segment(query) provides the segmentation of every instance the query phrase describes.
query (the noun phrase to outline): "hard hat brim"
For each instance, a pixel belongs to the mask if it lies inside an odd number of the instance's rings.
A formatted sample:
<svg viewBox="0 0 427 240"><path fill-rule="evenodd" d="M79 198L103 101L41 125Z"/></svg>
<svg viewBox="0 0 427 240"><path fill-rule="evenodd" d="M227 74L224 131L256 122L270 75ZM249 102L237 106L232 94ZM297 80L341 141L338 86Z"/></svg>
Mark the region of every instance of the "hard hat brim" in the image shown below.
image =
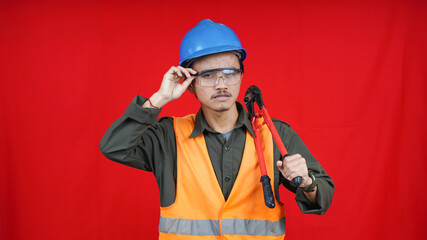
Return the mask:
<svg viewBox="0 0 427 240"><path fill-rule="evenodd" d="M225 46L215 47L204 49L197 51L187 57L189 58L184 61L181 61L179 64L180 66L187 67L189 62L194 62L195 59L204 56L217 53L239 51L240 55L236 54L239 58L239 59L242 63L245 59L247 54L245 49L241 48L236 48L236 46L229 46Z"/></svg>

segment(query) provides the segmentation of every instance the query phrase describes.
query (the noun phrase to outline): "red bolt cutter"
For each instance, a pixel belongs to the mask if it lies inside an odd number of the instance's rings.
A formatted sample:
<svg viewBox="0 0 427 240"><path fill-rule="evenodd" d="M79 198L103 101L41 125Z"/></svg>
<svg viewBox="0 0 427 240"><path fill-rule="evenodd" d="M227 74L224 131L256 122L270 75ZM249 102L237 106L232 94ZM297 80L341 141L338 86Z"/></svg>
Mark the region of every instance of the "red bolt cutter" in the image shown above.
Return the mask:
<svg viewBox="0 0 427 240"><path fill-rule="evenodd" d="M264 200L267 207L271 208L275 208L275 203L271 185L270 180L268 176L265 164L264 156L262 148L262 143L259 131L263 124L266 124L272 135L275 142L278 147L282 157L282 161L288 154L288 153L273 123L263 102L260 89L256 86L252 84L247 90L245 94L244 100L251 119L251 123L255 134L255 146L257 151L261 173L261 179L260 181L262 184L264 196ZM292 180L296 187L300 185L302 180L301 176L297 176ZM257 119L262 117L264 121L261 125L257 125ZM255 101L260 109L255 112L254 103Z"/></svg>

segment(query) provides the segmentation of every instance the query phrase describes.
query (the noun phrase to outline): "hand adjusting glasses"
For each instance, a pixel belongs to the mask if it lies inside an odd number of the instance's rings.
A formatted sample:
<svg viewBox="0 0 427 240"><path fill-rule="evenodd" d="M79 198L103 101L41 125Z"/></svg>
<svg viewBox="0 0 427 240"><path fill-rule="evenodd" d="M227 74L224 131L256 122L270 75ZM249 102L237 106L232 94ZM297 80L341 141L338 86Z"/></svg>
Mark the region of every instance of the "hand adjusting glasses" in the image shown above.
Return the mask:
<svg viewBox="0 0 427 240"><path fill-rule="evenodd" d="M233 85L240 83L242 74L242 70L241 69L231 68L219 68L215 69L211 69L202 71L195 74L196 80L197 78L201 86L208 87L212 87L217 85L219 81L219 79L221 76L224 82L224 83L228 85L228 86Z"/></svg>

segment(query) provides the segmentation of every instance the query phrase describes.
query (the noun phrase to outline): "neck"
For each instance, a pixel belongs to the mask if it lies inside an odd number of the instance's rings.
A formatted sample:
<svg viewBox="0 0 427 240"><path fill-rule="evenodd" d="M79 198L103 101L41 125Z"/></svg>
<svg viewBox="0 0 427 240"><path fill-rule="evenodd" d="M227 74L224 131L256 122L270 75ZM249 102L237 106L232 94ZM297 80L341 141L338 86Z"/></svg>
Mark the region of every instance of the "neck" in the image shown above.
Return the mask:
<svg viewBox="0 0 427 240"><path fill-rule="evenodd" d="M210 109L206 109L202 107L202 110L205 118L209 126L214 130L218 132L223 133L227 132L233 129L238 119L239 113L238 113L236 104L234 104L231 108L225 111L213 111Z"/></svg>

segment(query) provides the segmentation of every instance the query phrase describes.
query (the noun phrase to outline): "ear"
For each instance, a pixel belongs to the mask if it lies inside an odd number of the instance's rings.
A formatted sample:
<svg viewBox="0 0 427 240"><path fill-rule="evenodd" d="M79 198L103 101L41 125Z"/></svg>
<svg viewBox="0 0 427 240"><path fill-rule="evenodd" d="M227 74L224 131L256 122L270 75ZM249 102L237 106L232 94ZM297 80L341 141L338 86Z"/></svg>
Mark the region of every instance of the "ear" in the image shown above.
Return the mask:
<svg viewBox="0 0 427 240"><path fill-rule="evenodd" d="M191 94L195 94L194 86L195 82L195 80L188 86L187 91L188 89Z"/></svg>

